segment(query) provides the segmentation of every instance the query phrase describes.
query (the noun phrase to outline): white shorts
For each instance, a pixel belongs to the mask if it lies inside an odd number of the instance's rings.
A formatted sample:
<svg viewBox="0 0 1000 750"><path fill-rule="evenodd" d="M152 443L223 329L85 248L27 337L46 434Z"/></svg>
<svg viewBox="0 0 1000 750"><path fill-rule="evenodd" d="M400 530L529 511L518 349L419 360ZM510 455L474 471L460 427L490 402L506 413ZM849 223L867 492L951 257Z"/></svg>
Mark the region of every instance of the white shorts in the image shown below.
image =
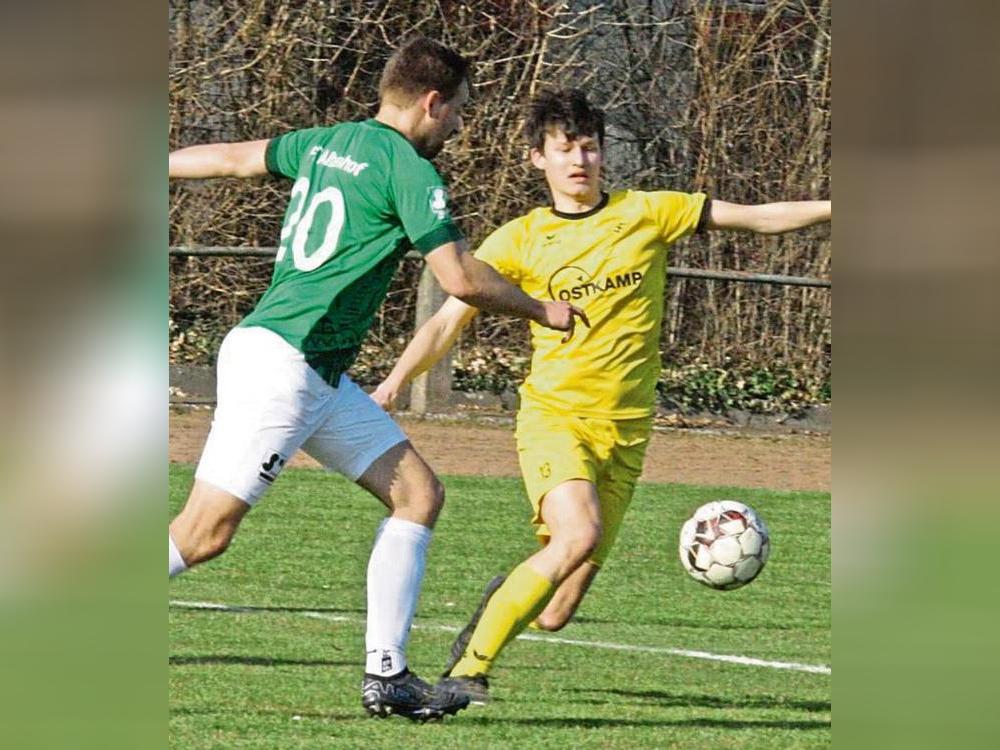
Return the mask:
<svg viewBox="0 0 1000 750"><path fill-rule="evenodd" d="M220 349L217 367L217 405L211 429L195 477L218 487L253 505L269 488L286 462L300 448L329 470L338 472L355 482L380 455L407 438L395 421L347 376L342 375L337 388L330 387L305 361L304 355L271 330L259 327L236 327L227 334Z"/></svg>

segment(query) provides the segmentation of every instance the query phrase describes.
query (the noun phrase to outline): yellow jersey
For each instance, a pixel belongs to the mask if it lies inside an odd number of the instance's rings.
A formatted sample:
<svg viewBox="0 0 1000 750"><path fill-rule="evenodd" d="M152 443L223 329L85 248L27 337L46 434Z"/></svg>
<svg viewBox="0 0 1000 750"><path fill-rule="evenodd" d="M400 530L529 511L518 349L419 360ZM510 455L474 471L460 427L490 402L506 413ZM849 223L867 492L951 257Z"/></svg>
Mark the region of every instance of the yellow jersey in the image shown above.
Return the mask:
<svg viewBox="0 0 1000 750"><path fill-rule="evenodd" d="M564 214L552 208L538 208L498 228L483 243L475 254L528 294L539 299L567 301L583 309L591 322L590 329L578 323L573 339L561 344L562 333L531 322L532 358L530 372L520 389L522 407L608 419L632 419L652 414L660 366L659 343L664 304L665 272L668 246L699 228L707 196L669 191L648 192L625 190L605 195L598 207L581 214Z"/></svg>

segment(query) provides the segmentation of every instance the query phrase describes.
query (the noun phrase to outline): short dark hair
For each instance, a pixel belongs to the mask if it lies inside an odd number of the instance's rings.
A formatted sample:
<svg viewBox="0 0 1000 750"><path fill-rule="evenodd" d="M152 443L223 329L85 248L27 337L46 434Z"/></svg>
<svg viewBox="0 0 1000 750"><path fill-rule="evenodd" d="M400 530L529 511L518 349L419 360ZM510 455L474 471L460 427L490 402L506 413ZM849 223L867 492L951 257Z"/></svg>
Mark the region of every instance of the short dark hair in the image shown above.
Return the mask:
<svg viewBox="0 0 1000 750"><path fill-rule="evenodd" d="M524 126L524 132L531 148L543 149L546 131L557 126L570 138L597 135L599 143L603 148L605 131L603 110L590 104L585 93L581 89L569 88L543 90L532 99Z"/></svg>
<svg viewBox="0 0 1000 750"><path fill-rule="evenodd" d="M407 41L392 54L385 66L379 84L380 99L392 99L398 103L407 104L428 91L437 90L447 101L453 97L463 81L468 79L469 62L454 50L425 37L415 37Z"/></svg>

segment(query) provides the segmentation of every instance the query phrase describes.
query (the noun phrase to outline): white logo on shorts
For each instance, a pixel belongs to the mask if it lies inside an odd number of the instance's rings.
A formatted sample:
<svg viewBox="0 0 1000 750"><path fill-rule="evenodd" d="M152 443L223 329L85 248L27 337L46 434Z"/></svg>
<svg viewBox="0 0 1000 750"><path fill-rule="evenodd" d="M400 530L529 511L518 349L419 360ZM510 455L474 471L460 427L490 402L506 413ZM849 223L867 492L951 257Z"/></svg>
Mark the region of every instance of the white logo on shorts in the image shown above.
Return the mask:
<svg viewBox="0 0 1000 750"><path fill-rule="evenodd" d="M283 467L287 459L277 451L271 450L266 450L260 462L259 478L269 484L273 483L279 473Z"/></svg>

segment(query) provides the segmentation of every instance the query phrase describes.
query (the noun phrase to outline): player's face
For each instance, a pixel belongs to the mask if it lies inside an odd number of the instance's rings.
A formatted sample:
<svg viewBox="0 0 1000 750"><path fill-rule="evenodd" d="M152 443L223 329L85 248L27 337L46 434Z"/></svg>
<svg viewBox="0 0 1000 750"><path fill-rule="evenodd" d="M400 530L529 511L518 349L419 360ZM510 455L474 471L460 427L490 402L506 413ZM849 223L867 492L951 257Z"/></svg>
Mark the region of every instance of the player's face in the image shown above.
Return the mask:
<svg viewBox="0 0 1000 750"><path fill-rule="evenodd" d="M463 127L462 112L470 94L468 83L463 81L453 97L446 101L437 101L429 108L425 131L422 137L418 151L427 158L434 158L443 148L446 141Z"/></svg>
<svg viewBox="0 0 1000 750"><path fill-rule="evenodd" d="M547 131L542 151L532 149L531 156L533 164L538 168L543 170L550 189L555 193L578 200L588 200L600 194L600 178L603 156L597 135L588 136L580 135L571 138L561 129L555 128Z"/></svg>

